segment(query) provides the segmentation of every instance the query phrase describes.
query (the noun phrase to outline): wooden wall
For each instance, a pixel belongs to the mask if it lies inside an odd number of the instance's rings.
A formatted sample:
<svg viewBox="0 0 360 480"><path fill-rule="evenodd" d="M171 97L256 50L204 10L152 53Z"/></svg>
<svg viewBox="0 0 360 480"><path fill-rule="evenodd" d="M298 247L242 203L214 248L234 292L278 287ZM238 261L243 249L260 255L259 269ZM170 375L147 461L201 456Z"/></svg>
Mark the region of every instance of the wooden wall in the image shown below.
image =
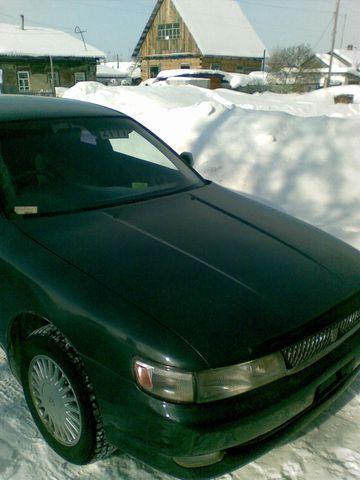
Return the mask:
<svg viewBox="0 0 360 480"><path fill-rule="evenodd" d="M262 59L257 58L227 57L202 57L202 69L211 69L213 65L219 65L219 69L223 71L229 72L248 73L255 71L261 70L262 64Z"/></svg>
<svg viewBox="0 0 360 480"><path fill-rule="evenodd" d="M154 55L176 53L188 53L201 54L199 49L191 34L170 0L164 0L146 36L140 51L141 58ZM180 23L180 38L176 39L163 40L158 40L158 26L161 24L168 24L171 23Z"/></svg>
<svg viewBox="0 0 360 480"><path fill-rule="evenodd" d="M158 67L159 72L165 70L180 69L182 65L188 65L192 69L201 69L201 57L184 57L180 58L162 57L163 58L147 59L143 59L141 66L141 75L142 79L146 79L151 78L150 72L152 67Z"/></svg>
<svg viewBox="0 0 360 480"><path fill-rule="evenodd" d="M19 59L4 57L0 59L0 67L3 71L3 79L2 92L11 94L24 93L42 93L47 94L51 93L51 86L48 81L48 74L51 71L49 59L35 59L31 57ZM84 60L80 59L69 60L65 59L59 59L53 58L54 71L58 72L60 84L59 86L66 87L70 87L74 85L74 76L75 72L85 72L85 77L87 81L96 81L96 63L95 59ZM30 75L30 92L19 92L17 73L19 71L27 71Z"/></svg>

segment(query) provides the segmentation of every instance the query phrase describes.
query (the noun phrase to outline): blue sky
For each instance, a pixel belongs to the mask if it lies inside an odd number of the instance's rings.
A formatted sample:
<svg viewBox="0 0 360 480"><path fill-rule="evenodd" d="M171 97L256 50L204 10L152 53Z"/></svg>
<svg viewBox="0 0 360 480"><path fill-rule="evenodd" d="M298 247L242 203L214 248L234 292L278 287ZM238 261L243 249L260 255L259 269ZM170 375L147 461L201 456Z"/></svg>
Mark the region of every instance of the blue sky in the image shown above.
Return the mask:
<svg viewBox="0 0 360 480"><path fill-rule="evenodd" d="M123 61L129 58L157 0L0 0L0 23L19 23L19 14L25 14L25 23L29 25L57 28L72 34L76 26L86 31L84 35L86 41L104 52L110 57L116 57L117 53ZM237 0L270 53L277 46L289 46L307 43L316 51L329 51L331 44L331 38L336 0ZM346 47L349 43L360 49L360 0L341 0L337 40L337 47Z"/></svg>

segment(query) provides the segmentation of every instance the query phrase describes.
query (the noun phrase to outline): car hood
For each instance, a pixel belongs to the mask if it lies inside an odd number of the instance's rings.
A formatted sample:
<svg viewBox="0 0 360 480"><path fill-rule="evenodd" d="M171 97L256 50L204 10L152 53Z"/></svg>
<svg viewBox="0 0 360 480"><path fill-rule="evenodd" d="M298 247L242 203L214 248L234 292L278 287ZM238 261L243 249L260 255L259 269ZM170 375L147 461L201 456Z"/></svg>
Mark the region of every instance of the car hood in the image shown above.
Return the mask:
<svg viewBox="0 0 360 480"><path fill-rule="evenodd" d="M311 321L339 302L344 301L360 289L360 256L357 251L318 230L275 210L213 184L190 191L112 208L48 217L21 219L21 228L33 239L110 289L148 313L160 323L175 332L196 350L210 366L216 366L249 358L262 354L281 338L285 342L294 332L314 328Z"/></svg>

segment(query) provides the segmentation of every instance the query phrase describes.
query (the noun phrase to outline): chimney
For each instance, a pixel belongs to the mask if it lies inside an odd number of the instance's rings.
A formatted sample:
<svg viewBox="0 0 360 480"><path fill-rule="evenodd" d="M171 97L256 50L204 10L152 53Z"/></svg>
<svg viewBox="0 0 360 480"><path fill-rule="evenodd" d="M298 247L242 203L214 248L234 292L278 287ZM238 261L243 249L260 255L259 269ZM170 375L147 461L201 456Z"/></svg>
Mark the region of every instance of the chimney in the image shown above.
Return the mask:
<svg viewBox="0 0 360 480"><path fill-rule="evenodd" d="M24 30L24 15L22 14L20 15L21 21L21 29Z"/></svg>

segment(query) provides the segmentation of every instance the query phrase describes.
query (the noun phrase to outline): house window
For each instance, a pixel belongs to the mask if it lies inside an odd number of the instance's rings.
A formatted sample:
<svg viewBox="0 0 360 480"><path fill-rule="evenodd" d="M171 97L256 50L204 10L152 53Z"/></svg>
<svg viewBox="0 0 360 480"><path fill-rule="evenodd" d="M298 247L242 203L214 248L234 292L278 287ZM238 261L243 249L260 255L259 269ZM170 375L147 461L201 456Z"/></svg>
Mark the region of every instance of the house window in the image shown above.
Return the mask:
<svg viewBox="0 0 360 480"><path fill-rule="evenodd" d="M180 69L190 69L190 65L188 64L181 64L180 67Z"/></svg>
<svg viewBox="0 0 360 480"><path fill-rule="evenodd" d="M236 72L239 73L243 73L245 69L243 65L237 65L236 68Z"/></svg>
<svg viewBox="0 0 360 480"><path fill-rule="evenodd" d="M155 65L157 66L150 66L150 78L156 78L159 72L160 71L159 66Z"/></svg>
<svg viewBox="0 0 360 480"><path fill-rule="evenodd" d="M211 70L219 70L221 69L221 65L219 64L211 64Z"/></svg>
<svg viewBox="0 0 360 480"><path fill-rule="evenodd" d="M158 26L158 39L160 40L164 40L175 39L180 38L180 24L178 23L172 23L168 24L162 24Z"/></svg>
<svg viewBox="0 0 360 480"><path fill-rule="evenodd" d="M86 76L85 72L76 72L75 71L74 76L75 83L83 81L86 81Z"/></svg>
<svg viewBox="0 0 360 480"><path fill-rule="evenodd" d="M54 81L53 86L58 86L60 85L59 78L59 72L55 71L53 72L54 76L53 81ZM50 86L52 85L51 80L51 73L50 71L47 75L47 79L48 83Z"/></svg>
<svg viewBox="0 0 360 480"><path fill-rule="evenodd" d="M18 71L17 73L18 79L19 92L29 91L30 89L30 76L28 71Z"/></svg>

